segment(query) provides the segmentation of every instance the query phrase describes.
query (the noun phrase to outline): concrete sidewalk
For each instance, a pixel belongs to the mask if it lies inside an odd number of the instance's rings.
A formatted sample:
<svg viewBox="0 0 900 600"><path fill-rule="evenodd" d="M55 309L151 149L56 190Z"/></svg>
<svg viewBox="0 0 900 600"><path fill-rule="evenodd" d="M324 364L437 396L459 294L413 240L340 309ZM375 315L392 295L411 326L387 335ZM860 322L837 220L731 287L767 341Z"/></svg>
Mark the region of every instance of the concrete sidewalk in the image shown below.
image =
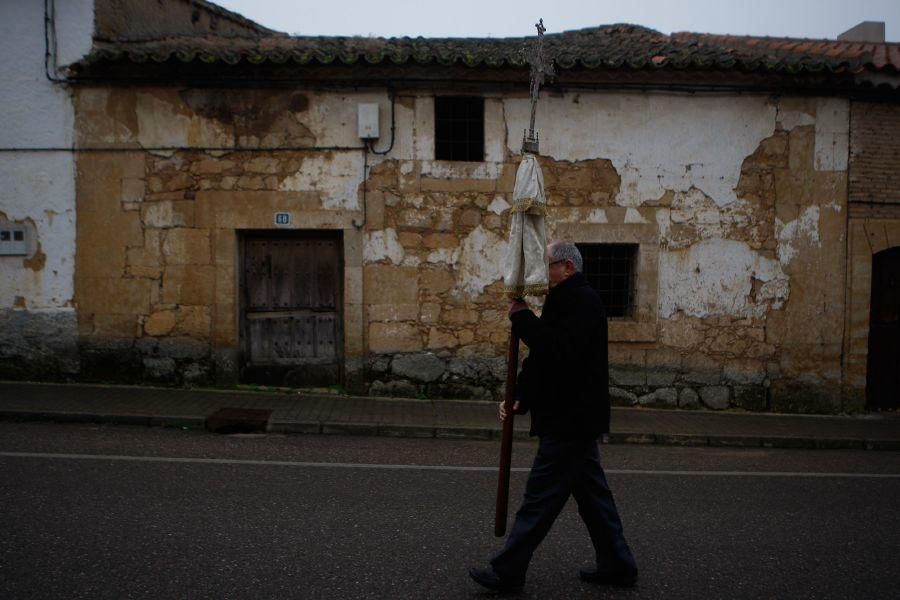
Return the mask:
<svg viewBox="0 0 900 600"><path fill-rule="evenodd" d="M399 399L344 396L335 394L201 390L119 386L0 382L0 420L114 423L204 429L214 421L208 419L223 408L262 412L267 420L265 426L270 432L366 435L428 438L499 439L500 431L495 402ZM900 450L900 417L897 413L853 416L819 416L615 407L609 443L637 443L669 445ZM526 416L515 420L516 438L526 439L530 419Z"/></svg>

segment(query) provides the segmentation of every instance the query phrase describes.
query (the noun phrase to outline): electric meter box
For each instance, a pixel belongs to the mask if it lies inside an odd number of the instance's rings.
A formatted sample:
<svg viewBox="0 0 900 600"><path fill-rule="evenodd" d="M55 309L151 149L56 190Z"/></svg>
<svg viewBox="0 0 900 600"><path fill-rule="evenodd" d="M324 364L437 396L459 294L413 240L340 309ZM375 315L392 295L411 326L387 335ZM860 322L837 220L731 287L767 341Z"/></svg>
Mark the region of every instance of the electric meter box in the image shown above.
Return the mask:
<svg viewBox="0 0 900 600"><path fill-rule="evenodd" d="M26 232L24 227L11 225L0 225L0 256L24 256L28 254L26 243Z"/></svg>
<svg viewBox="0 0 900 600"><path fill-rule="evenodd" d="M378 139L380 137L379 128L379 105L376 103L362 103L358 105L358 132L359 138L366 140Z"/></svg>

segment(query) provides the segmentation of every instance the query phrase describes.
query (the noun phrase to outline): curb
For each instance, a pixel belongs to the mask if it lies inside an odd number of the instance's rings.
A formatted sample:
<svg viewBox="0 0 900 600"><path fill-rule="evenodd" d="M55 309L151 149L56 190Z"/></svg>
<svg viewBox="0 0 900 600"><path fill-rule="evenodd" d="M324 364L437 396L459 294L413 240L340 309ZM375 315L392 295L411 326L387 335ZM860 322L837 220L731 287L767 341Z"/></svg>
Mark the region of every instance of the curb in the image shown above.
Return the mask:
<svg viewBox="0 0 900 600"><path fill-rule="evenodd" d="M624 444L702 447L845 450L900 451L900 440L837 438L818 438L795 436L766 436L683 434L661 434L641 432L612 432L603 437L602 443L615 445ZM296 434L346 435L419 439L500 440L501 429L476 427L353 422L330 422L277 420L270 422L267 431L271 433ZM111 414L39 411L0 410L0 421L116 424L149 427L170 427L194 430L206 430L207 417L194 415L177 415ZM519 441L533 440L526 429L515 429L513 439Z"/></svg>
<svg viewBox="0 0 900 600"><path fill-rule="evenodd" d="M204 430L206 423L206 417L185 415L177 416L144 415L138 414L104 414L94 413L52 412L48 411L40 412L32 412L0 410L0 421L29 422L86 423L128 425L151 427L168 427Z"/></svg>

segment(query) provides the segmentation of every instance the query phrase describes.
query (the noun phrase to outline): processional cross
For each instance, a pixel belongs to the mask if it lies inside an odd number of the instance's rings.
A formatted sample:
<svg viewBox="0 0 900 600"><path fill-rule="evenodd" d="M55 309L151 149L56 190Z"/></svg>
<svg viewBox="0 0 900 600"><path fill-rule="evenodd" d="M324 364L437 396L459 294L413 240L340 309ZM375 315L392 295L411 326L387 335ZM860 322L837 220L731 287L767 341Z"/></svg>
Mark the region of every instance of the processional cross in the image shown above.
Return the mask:
<svg viewBox="0 0 900 600"><path fill-rule="evenodd" d="M526 62L530 64L531 70L530 98L531 106L529 129L524 133L523 144L523 152L528 152L536 154L539 152L539 136L535 129L536 111L540 88L546 77L553 77L556 73L551 61L546 60L543 46L545 29L542 18L535 26L537 30L537 42L532 46L523 49Z"/></svg>

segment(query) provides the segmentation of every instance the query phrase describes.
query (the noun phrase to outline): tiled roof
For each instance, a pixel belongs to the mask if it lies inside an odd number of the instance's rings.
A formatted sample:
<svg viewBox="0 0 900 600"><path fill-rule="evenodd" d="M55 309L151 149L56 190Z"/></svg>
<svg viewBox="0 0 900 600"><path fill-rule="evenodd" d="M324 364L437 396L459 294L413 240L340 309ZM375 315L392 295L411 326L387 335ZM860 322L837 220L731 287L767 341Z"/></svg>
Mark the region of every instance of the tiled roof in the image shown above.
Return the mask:
<svg viewBox="0 0 900 600"><path fill-rule="evenodd" d="M593 70L708 70L795 74L826 72L848 74L880 72L892 75L900 74L900 44L730 36L690 33L663 34L637 25L618 24L545 35L545 46L560 70L582 69ZM323 65L334 64L406 65L410 64L499 68L505 67L520 68L525 66L521 49L534 38L434 38L294 37L278 35L265 35L255 39L224 39L212 37L186 37L140 42L96 42L93 51L80 65L85 66L124 61L139 63L150 61L163 62L175 59L184 63L269 64Z"/></svg>

